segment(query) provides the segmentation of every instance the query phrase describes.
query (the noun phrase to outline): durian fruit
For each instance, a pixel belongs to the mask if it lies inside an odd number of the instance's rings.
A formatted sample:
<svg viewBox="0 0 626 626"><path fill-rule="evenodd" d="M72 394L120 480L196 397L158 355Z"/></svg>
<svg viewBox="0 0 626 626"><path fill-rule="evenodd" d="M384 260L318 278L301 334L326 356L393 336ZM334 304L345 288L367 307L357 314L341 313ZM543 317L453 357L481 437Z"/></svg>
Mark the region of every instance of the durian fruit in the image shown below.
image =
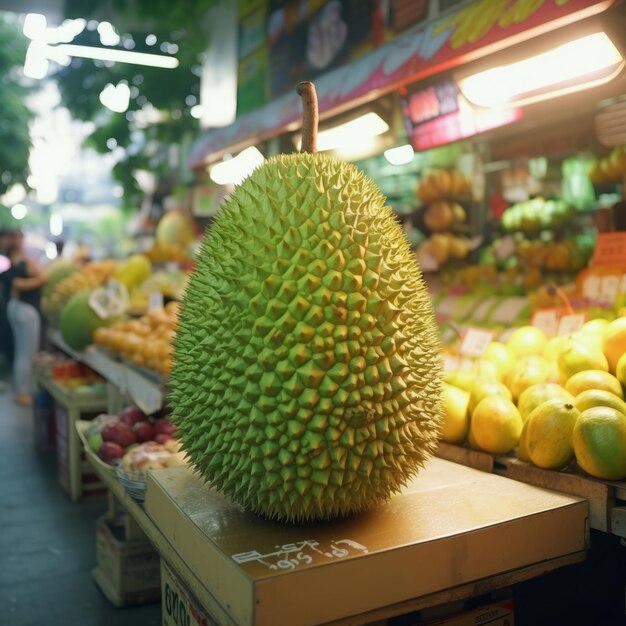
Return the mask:
<svg viewBox="0 0 626 626"><path fill-rule="evenodd" d="M316 100L312 83L298 86L304 102L303 153L272 157L236 188L207 232L183 299L176 336L173 371L170 378L172 417L190 460L203 478L244 508L285 522L339 517L371 507L402 488L435 449L442 416L440 346L432 304L408 241L376 185L353 165L314 152Z"/></svg>

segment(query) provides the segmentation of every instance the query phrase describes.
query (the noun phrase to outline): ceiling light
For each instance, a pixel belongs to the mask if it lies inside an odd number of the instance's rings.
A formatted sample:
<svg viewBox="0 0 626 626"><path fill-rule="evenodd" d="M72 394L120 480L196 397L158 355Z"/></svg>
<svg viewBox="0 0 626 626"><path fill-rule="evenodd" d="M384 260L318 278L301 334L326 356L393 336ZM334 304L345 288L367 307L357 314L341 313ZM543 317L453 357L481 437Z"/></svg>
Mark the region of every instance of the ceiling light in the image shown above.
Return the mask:
<svg viewBox="0 0 626 626"><path fill-rule="evenodd" d="M67 55L73 57L87 58L97 60L108 61L171 69L178 67L179 63L177 58L170 56L143 53L107 48L103 48L70 44L60 44L54 48L61 51Z"/></svg>
<svg viewBox="0 0 626 626"><path fill-rule="evenodd" d="M255 147L249 147L244 150L235 157L229 159L225 159L219 163L215 164L210 170L210 178L216 183L221 185L232 184L239 184L254 171L254 169L264 162L264 158L260 151Z"/></svg>
<svg viewBox="0 0 626 626"><path fill-rule="evenodd" d="M591 87L607 82L616 76L624 65L624 60L614 44L604 32L597 32L563 44L548 51L512 64L499 66L459 79L458 84L465 98L475 105L486 107L494 107L526 104Z"/></svg>
<svg viewBox="0 0 626 626"><path fill-rule="evenodd" d="M349 149L355 143L362 142L364 139L373 137L385 133L389 128L388 124L378 115L373 112L369 112L349 121L318 132L317 143L317 150L320 151L340 149ZM299 150L301 145L301 138L295 135L294 142Z"/></svg>
<svg viewBox="0 0 626 626"><path fill-rule="evenodd" d="M401 165L410 163L414 156L414 151L411 145L406 144L395 148L389 149L384 152L384 155L388 162L394 165Z"/></svg>

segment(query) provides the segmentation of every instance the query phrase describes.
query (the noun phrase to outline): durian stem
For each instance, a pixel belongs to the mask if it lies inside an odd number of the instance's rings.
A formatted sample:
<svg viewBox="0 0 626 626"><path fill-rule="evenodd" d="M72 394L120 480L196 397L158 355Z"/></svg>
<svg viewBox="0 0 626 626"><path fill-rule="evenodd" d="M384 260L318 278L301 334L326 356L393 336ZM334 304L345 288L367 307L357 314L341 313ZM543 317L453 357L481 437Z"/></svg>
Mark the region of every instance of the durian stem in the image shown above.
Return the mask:
<svg viewBox="0 0 626 626"><path fill-rule="evenodd" d="M297 94L302 97L303 111L302 140L301 152L316 153L317 149L318 109L318 102L315 88L313 83L309 81L301 81L296 88Z"/></svg>

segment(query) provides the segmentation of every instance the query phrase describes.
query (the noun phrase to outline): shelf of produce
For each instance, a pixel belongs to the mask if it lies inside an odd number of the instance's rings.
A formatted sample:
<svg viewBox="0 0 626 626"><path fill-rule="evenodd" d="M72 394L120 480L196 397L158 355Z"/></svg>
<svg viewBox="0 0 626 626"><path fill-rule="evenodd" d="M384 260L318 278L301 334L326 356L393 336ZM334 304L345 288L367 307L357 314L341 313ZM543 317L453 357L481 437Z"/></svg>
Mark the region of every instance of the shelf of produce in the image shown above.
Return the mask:
<svg viewBox="0 0 626 626"><path fill-rule="evenodd" d="M614 482L600 480L578 471L552 471L539 468L520 460L513 456L496 455L462 446L440 442L436 455L441 458L482 471L497 474L513 480L578 497L588 500L590 509L590 528L617 535L622 538L626 538L626 482Z"/></svg>
<svg viewBox="0 0 626 626"><path fill-rule="evenodd" d="M494 471L498 474L514 480L575 496L588 500L590 509L590 528L614 534L626 539L626 482L615 482L600 480L584 474L571 471L554 471L538 468L530 464L511 457L496 457Z"/></svg>
<svg viewBox="0 0 626 626"><path fill-rule="evenodd" d="M83 352L73 351L63 339L58 330L49 330L48 337L53 345L76 360L89 366L114 386L120 394L128 397L147 414L155 413L163 406L165 395L163 379L155 373L151 375L138 371L135 367L117 360L92 345Z"/></svg>
<svg viewBox="0 0 626 626"><path fill-rule="evenodd" d="M82 420L87 420L106 410L107 406L107 398L105 394L97 393L85 393L73 392L56 383L44 372L35 370L35 381L38 387L48 392L55 402L56 441L59 481L73 502L78 501L86 491L98 491L102 486L92 479L95 477L86 470L81 452L81 445L76 431L75 424Z"/></svg>

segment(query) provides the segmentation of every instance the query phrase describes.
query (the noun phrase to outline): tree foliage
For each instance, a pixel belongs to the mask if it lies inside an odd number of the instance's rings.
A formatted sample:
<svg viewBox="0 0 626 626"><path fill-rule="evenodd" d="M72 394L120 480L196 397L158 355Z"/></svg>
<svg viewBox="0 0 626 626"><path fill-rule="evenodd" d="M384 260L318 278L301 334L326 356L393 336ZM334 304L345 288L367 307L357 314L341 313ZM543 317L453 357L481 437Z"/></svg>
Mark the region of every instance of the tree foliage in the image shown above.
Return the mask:
<svg viewBox="0 0 626 626"><path fill-rule="evenodd" d="M118 63L114 64L75 58L69 66L61 68L57 75L63 103L77 119L94 121L97 127L87 140L88 144L103 154L121 146L125 152L113 171L114 178L124 186L126 202L134 205L141 199L135 170L147 169L164 179L172 175L172 150L183 138L198 133L198 121L191 116L191 109L198 100L201 56L208 46L205 17L217 0L180 0L174 3L168 0L110 0L106 3L96 0L65 0L65 17L110 21L122 37L119 47L130 45L135 52L161 53L175 48L179 66L175 69L165 69ZM117 85L124 81L132 90L127 113L115 113L104 108L99 99L100 94L107 84ZM87 27L72 43L83 45L101 45L94 21L89 21ZM158 111L159 119L146 124L145 110L152 107ZM149 35L156 35L156 43L152 43Z"/></svg>
<svg viewBox="0 0 626 626"><path fill-rule="evenodd" d="M23 83L20 71L23 65L27 46L27 42L18 28L0 16L0 195L14 184L19 182L27 188L28 160L30 148L29 125L32 115L25 102L29 90Z"/></svg>

